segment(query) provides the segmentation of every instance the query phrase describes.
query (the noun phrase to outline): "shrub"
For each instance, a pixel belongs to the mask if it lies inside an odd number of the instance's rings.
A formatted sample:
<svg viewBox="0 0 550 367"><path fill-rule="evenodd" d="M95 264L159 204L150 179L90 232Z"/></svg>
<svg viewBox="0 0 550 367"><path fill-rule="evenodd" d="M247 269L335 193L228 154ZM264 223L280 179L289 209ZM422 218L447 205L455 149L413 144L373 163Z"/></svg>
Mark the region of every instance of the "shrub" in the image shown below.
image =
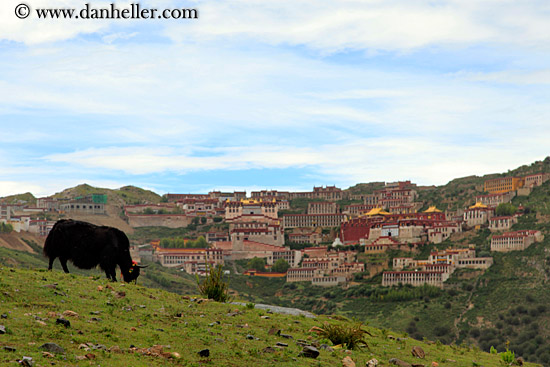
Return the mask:
<svg viewBox="0 0 550 367"><path fill-rule="evenodd" d="M314 327L313 331L317 332L322 337L328 339L335 345L341 345L351 350L363 346L369 347L367 343L364 339L365 334L372 336L369 332L363 329L363 323L358 323L346 326L344 325L335 325L325 322L323 328Z"/></svg>
<svg viewBox="0 0 550 367"><path fill-rule="evenodd" d="M504 362L509 364L515 361L515 353L507 349L506 352L503 352L499 355L501 355L501 358Z"/></svg>
<svg viewBox="0 0 550 367"><path fill-rule="evenodd" d="M450 332L450 330L448 326L437 326L436 328L435 326L434 332L436 336L441 337L449 334Z"/></svg>
<svg viewBox="0 0 550 367"><path fill-rule="evenodd" d="M198 288L201 295L209 299L212 299L218 302L224 302L229 301L230 298L228 292L229 288L227 282L224 282L222 278L223 274L223 268L220 266L215 267L207 265L207 269L205 278L201 284L198 274L196 277Z"/></svg>

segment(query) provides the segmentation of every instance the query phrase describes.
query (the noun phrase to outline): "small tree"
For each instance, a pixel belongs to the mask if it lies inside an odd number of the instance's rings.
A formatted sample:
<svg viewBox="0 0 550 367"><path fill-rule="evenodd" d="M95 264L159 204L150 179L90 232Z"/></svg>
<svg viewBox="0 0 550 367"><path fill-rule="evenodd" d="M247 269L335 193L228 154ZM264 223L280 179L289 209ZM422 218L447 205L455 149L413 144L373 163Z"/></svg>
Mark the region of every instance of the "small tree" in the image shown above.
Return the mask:
<svg viewBox="0 0 550 367"><path fill-rule="evenodd" d="M4 222L0 223L0 232L3 233L9 233L13 231L13 227L12 225L8 223L2 223Z"/></svg>
<svg viewBox="0 0 550 367"><path fill-rule="evenodd" d="M202 225L206 224L207 220L207 218L205 217L201 217L200 220L201 224L204 224Z"/></svg>
<svg viewBox="0 0 550 367"><path fill-rule="evenodd" d="M201 282L199 277L197 274L196 278L199 291L202 296L215 301L220 302L226 302L230 300L228 283L223 280L223 268L219 265L216 267L206 264L206 274L205 279Z"/></svg>
<svg viewBox="0 0 550 367"><path fill-rule="evenodd" d="M263 258L254 257L248 261L247 266L250 269L256 270L260 272L265 270L265 264L266 266L265 259Z"/></svg>
<svg viewBox="0 0 550 367"><path fill-rule="evenodd" d="M208 243L203 236L199 236L196 241L188 241L187 246L185 247L194 248L206 248L208 247Z"/></svg>
<svg viewBox="0 0 550 367"><path fill-rule="evenodd" d="M287 271L290 267L289 263L284 259L282 258L280 258L273 264L272 269L273 272L286 273Z"/></svg>
<svg viewBox="0 0 550 367"><path fill-rule="evenodd" d="M495 214L498 216L510 216L515 214L517 210L517 208L513 205L509 203L502 203L497 206L495 210Z"/></svg>

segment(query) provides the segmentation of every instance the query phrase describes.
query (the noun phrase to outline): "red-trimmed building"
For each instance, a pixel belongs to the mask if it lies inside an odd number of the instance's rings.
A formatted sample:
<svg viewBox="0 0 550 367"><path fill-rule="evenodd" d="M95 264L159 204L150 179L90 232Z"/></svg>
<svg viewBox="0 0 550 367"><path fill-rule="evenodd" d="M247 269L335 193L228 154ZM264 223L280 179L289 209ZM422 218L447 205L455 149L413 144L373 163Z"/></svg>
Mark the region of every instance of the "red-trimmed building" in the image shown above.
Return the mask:
<svg viewBox="0 0 550 367"><path fill-rule="evenodd" d="M521 231L506 232L501 235L496 235L491 238L491 251L501 252L516 251L520 251L524 250L532 244L532 243L541 241L545 238L540 231L534 230L519 230Z"/></svg>

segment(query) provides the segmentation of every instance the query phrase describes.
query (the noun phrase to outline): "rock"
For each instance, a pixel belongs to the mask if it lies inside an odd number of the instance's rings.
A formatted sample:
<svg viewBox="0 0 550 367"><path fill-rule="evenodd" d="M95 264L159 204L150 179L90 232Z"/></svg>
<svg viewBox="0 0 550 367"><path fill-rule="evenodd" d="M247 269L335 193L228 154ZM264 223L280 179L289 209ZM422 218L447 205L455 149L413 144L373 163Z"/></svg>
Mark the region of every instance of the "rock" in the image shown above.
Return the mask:
<svg viewBox="0 0 550 367"><path fill-rule="evenodd" d="M198 352L199 356L204 357L209 357L210 353L209 349L204 349Z"/></svg>
<svg viewBox="0 0 550 367"><path fill-rule="evenodd" d="M278 342L277 341L276 346L284 347L288 347L288 344L286 343Z"/></svg>
<svg viewBox="0 0 550 367"><path fill-rule="evenodd" d="M299 355L299 356L303 357L312 358L316 358L318 357L320 353L317 348L316 348L312 346L307 346L303 348L303 349Z"/></svg>
<svg viewBox="0 0 550 367"><path fill-rule="evenodd" d="M1 316L0 314L0 318L3 319L7 319L8 315L7 317L7 314L2 314Z"/></svg>
<svg viewBox="0 0 550 367"><path fill-rule="evenodd" d="M79 361L81 360L85 360L87 359L86 356L75 356L75 359Z"/></svg>
<svg viewBox="0 0 550 367"><path fill-rule="evenodd" d="M30 357L24 356L20 362L22 366L27 367L32 367L34 364L34 362L32 358Z"/></svg>
<svg viewBox="0 0 550 367"><path fill-rule="evenodd" d="M36 322L42 326L46 326L47 325L44 321L40 320L36 320Z"/></svg>
<svg viewBox="0 0 550 367"><path fill-rule="evenodd" d="M276 349L272 347L269 346L263 349L263 353L275 353L276 351Z"/></svg>
<svg viewBox="0 0 550 367"><path fill-rule="evenodd" d="M77 347L80 349L83 349L87 351L90 350L90 349L87 344L81 344Z"/></svg>
<svg viewBox="0 0 550 367"><path fill-rule="evenodd" d="M400 360L396 358L391 358L388 362L390 363L388 364L393 364L402 367L412 367L412 365L404 361Z"/></svg>
<svg viewBox="0 0 550 367"><path fill-rule="evenodd" d="M323 350L326 350L328 352L333 352L334 350L333 348L326 344L321 344L319 348Z"/></svg>
<svg viewBox="0 0 550 367"><path fill-rule="evenodd" d="M276 328L272 328L268 331L268 335L279 335L281 334L281 330Z"/></svg>
<svg viewBox="0 0 550 367"><path fill-rule="evenodd" d="M97 289L97 291L103 291L103 287L102 286L98 286Z"/></svg>
<svg viewBox="0 0 550 367"><path fill-rule="evenodd" d="M171 358L178 359L182 358L181 357L181 355L180 354L176 352L171 352L173 353L170 353Z"/></svg>
<svg viewBox="0 0 550 367"><path fill-rule="evenodd" d="M266 315L262 316L261 315L261 319L270 319L270 317Z"/></svg>
<svg viewBox="0 0 550 367"><path fill-rule="evenodd" d="M221 324L220 323L219 321L216 321L209 324L210 327L217 325Z"/></svg>
<svg viewBox="0 0 550 367"><path fill-rule="evenodd" d="M522 357L518 357L516 360L516 364L519 366L523 366L524 364L524 359Z"/></svg>
<svg viewBox="0 0 550 367"><path fill-rule="evenodd" d="M71 326L70 321L63 318L57 318L56 320L56 324L59 324L65 326L67 328L69 328Z"/></svg>
<svg viewBox="0 0 550 367"><path fill-rule="evenodd" d="M439 363L434 361L431 363L431 367L439 367Z"/></svg>
<svg viewBox="0 0 550 367"><path fill-rule="evenodd" d="M126 293L122 291L118 291L120 292L116 292L115 295L118 298L124 298L126 295Z"/></svg>
<svg viewBox="0 0 550 367"><path fill-rule="evenodd" d="M318 334L319 334L325 331L323 329L316 326L314 326L307 331L309 332L314 332Z"/></svg>
<svg viewBox="0 0 550 367"><path fill-rule="evenodd" d="M50 343L46 343L39 347L39 348L47 351L51 353L58 354L64 354L65 352L64 348L54 343L48 342Z"/></svg>
<svg viewBox="0 0 550 367"><path fill-rule="evenodd" d="M423 349L421 347L417 346L413 346L411 352L414 357L421 358L421 359L425 358L425 353Z"/></svg>
<svg viewBox="0 0 550 367"><path fill-rule="evenodd" d="M55 357L54 354L53 354L49 352L44 351L43 353L42 351L42 356L46 358L53 358Z"/></svg>
<svg viewBox="0 0 550 367"><path fill-rule="evenodd" d="M2 348L6 351L11 352L15 352L16 350L16 348L14 347L9 346L5 346Z"/></svg>
<svg viewBox="0 0 550 367"><path fill-rule="evenodd" d="M374 359L369 360L366 364L367 367L377 367L379 363L377 359L373 358Z"/></svg>
<svg viewBox="0 0 550 367"><path fill-rule="evenodd" d="M420 363L412 363L412 367L425 367L425 365Z"/></svg>
<svg viewBox="0 0 550 367"><path fill-rule="evenodd" d="M89 353L85 355L86 359L91 360L92 360L96 358L96 355L92 354L93 353Z"/></svg>
<svg viewBox="0 0 550 367"><path fill-rule="evenodd" d="M246 334L246 339L250 340L254 340L256 338L252 335L248 334L247 336Z"/></svg>
<svg viewBox="0 0 550 367"><path fill-rule="evenodd" d="M108 349L109 352L120 354L123 353L123 352L120 347L115 345Z"/></svg>
<svg viewBox="0 0 550 367"><path fill-rule="evenodd" d="M356 366L355 362L350 358L352 357L346 356L342 361L342 366L345 367L356 367Z"/></svg>
<svg viewBox="0 0 550 367"><path fill-rule="evenodd" d="M280 334L281 337L288 339L293 339L293 336L286 334Z"/></svg>
<svg viewBox="0 0 550 367"><path fill-rule="evenodd" d="M78 313L75 312L70 310L67 310L62 313L64 315L62 316L73 317L79 317Z"/></svg>
<svg viewBox="0 0 550 367"><path fill-rule="evenodd" d="M0 334L5 334L6 332L5 326L4 325L0 325Z"/></svg>

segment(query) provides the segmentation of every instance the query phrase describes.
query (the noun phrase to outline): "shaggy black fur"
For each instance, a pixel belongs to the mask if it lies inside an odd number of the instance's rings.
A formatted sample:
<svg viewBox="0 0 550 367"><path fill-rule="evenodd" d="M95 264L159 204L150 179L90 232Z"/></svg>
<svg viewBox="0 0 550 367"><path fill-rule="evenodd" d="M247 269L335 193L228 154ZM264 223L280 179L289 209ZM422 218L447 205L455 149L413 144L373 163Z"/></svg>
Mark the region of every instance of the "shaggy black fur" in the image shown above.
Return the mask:
<svg viewBox="0 0 550 367"><path fill-rule="evenodd" d="M121 231L112 227L94 225L90 223L68 219L57 221L46 239L43 251L44 255L49 258L49 270L51 270L55 259L59 258L64 271L68 274L67 263L68 259L77 267L83 269L91 269L99 265L109 279L116 281L116 275L115 271L117 264L121 269L124 281L129 282L138 278L140 271L139 265L133 264L130 254L128 237Z"/></svg>

